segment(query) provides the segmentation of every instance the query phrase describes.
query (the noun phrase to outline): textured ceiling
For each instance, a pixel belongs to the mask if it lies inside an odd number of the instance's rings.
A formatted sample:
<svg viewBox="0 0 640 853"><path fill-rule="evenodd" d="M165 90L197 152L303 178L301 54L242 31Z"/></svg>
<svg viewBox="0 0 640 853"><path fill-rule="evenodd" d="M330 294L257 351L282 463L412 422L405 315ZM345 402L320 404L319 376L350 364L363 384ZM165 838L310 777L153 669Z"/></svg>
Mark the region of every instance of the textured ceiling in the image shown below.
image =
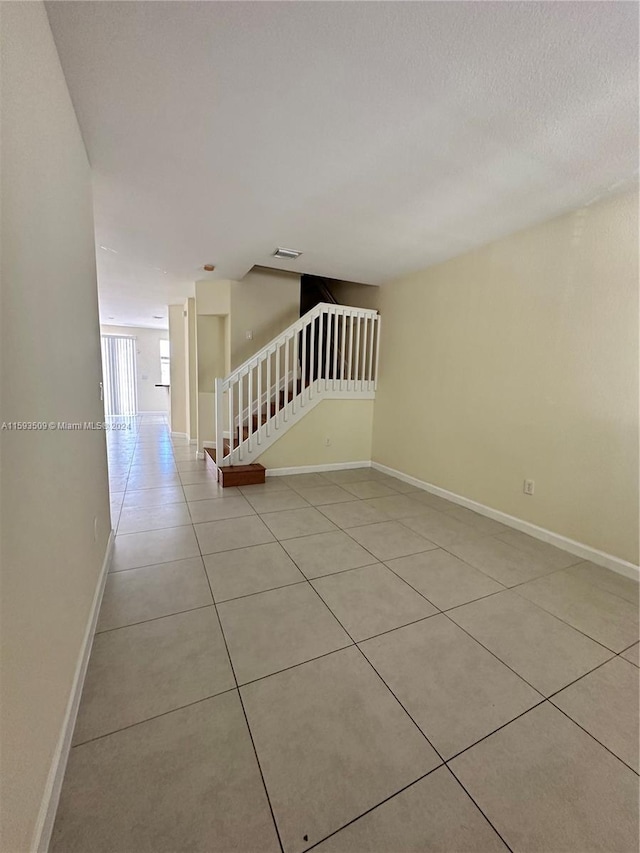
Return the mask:
<svg viewBox="0 0 640 853"><path fill-rule="evenodd" d="M102 318L145 325L167 325L151 318L188 293L204 262L216 263L215 277L240 278L256 263L378 285L584 203L636 178L638 154L638 5L630 2L376 2L55 2L46 5L94 173L97 243L116 251L97 249ZM269 254L279 245L303 250L298 262L273 262Z"/></svg>

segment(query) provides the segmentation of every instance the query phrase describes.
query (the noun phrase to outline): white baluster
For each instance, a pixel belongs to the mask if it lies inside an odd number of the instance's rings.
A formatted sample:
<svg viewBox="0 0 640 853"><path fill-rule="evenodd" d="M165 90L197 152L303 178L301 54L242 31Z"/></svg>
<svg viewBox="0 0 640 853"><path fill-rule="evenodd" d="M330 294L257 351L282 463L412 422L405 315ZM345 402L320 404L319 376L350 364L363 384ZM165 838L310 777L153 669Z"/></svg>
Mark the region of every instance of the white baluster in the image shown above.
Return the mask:
<svg viewBox="0 0 640 853"><path fill-rule="evenodd" d="M357 357L358 361L357 380L358 378L358 390L362 390L362 385L364 374L365 365L366 333L366 322L364 314L359 314L357 327L358 331L358 345L357 347L358 353Z"/></svg>
<svg viewBox="0 0 640 853"><path fill-rule="evenodd" d="M332 318L333 314L332 309L328 309L326 313L326 324L324 348L325 348L325 368L324 387L325 391L328 390L329 384L330 352L330 347L332 324Z"/></svg>
<svg viewBox="0 0 640 853"><path fill-rule="evenodd" d="M338 346L339 330L339 324L338 311L334 307L333 312L333 335L332 339L333 351L332 387L332 390L336 390L337 370Z"/></svg>
<svg viewBox="0 0 640 853"><path fill-rule="evenodd" d="M370 322L370 329L369 352L367 382L367 390L371 390L373 375L373 366L374 348L376 329L375 317L371 317Z"/></svg>
<svg viewBox="0 0 640 853"><path fill-rule="evenodd" d="M221 378L216 378L215 383L215 431L216 453L216 463L219 465L222 461L224 453L224 424L223 401L223 394L224 380Z"/></svg>
<svg viewBox="0 0 640 853"><path fill-rule="evenodd" d="M253 419L254 402L253 393L253 369L250 365L248 375L248 414L247 418L248 440L248 449L250 453L252 449Z"/></svg>
<svg viewBox="0 0 640 853"><path fill-rule="evenodd" d="M271 353L269 352L267 356L266 375L266 387L267 401L266 412L267 416L266 427L266 433L267 437L270 437L271 431L271 397L272 393L271 384Z"/></svg>
<svg viewBox="0 0 640 853"><path fill-rule="evenodd" d="M309 367L309 374L310 378L309 387L309 398L312 398L315 387L317 371L316 329L316 321L315 319L311 322L310 331L310 344Z"/></svg>
<svg viewBox="0 0 640 853"><path fill-rule="evenodd" d="M372 388L372 381L374 369L373 359L375 338L375 317L371 316L369 320L369 342L368 344L369 348L368 361L367 384L367 389L369 392Z"/></svg>
<svg viewBox="0 0 640 853"><path fill-rule="evenodd" d="M257 365L257 431L256 441L259 446L262 442L262 432L261 434L262 426L262 369L263 361L258 360Z"/></svg>
<svg viewBox="0 0 640 853"><path fill-rule="evenodd" d="M348 357L347 390L351 390L352 386L351 383L354 378L353 369L353 360L354 316L352 312L349 318L349 342Z"/></svg>
<svg viewBox="0 0 640 853"><path fill-rule="evenodd" d="M289 354L290 346L290 340L287 336L285 342L284 373L284 422L288 421L289 417L287 406L288 406L288 384L289 370L290 352Z"/></svg>
<svg viewBox="0 0 640 853"><path fill-rule="evenodd" d="M360 350L361 328L361 316L358 311L355 318L356 326L355 359L354 376L354 390L359 390L360 374L359 375L360 365Z"/></svg>
<svg viewBox="0 0 640 853"><path fill-rule="evenodd" d="M306 347L307 325L306 323L302 331L302 366L301 389L301 395L300 405L303 407L305 403L305 394L306 372Z"/></svg>
<svg viewBox="0 0 640 853"><path fill-rule="evenodd" d="M275 413L275 429L279 429L280 417L280 370L281 352L282 348L280 344L276 348L275 368L276 378L275 386L276 392L276 398L275 402L276 406Z"/></svg>
<svg viewBox="0 0 640 853"><path fill-rule="evenodd" d="M296 395L297 389L298 372L299 352L299 334L294 334L291 339L292 359L292 364L291 373L294 386L292 396L291 408L292 414L295 414L299 406L299 402Z"/></svg>
<svg viewBox="0 0 640 853"><path fill-rule="evenodd" d="M243 406L243 393L244 377L241 375L238 382L238 430L237 434L238 446L236 455L239 461L241 461L243 457L243 421L244 417Z"/></svg>
<svg viewBox="0 0 640 853"><path fill-rule="evenodd" d="M364 377L365 383L364 388L368 391L370 390L372 374L373 374L373 345L375 337L375 321L373 316L370 317L368 322L367 355L367 371Z"/></svg>
<svg viewBox="0 0 640 853"><path fill-rule="evenodd" d="M317 345L317 350L318 354L317 361L317 373L316 390L319 391L322 384L322 375L325 362L325 358L324 354L326 345L326 339L328 331L328 309L323 309L320 315L319 328L319 337Z"/></svg>
<svg viewBox="0 0 640 853"><path fill-rule="evenodd" d="M378 314L375 319L376 331L376 362L375 367L374 386L374 390L377 389L378 383L379 360L380 350L381 319L381 316Z"/></svg>
<svg viewBox="0 0 640 853"><path fill-rule="evenodd" d="M228 421L230 436L230 454L233 449L233 428L234 420L233 397L233 385L230 382L228 392Z"/></svg>
<svg viewBox="0 0 640 853"><path fill-rule="evenodd" d="M340 391L344 390L346 368L347 346L347 341L346 310L342 309L342 331L340 343L341 347L340 372Z"/></svg>

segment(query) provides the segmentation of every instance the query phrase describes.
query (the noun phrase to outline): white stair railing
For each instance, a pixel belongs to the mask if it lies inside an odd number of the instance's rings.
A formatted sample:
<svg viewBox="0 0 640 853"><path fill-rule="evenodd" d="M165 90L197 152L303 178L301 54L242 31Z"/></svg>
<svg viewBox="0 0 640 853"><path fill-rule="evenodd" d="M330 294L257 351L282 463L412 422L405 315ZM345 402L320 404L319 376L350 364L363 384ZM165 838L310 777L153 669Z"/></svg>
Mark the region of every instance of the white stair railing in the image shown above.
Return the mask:
<svg viewBox="0 0 640 853"><path fill-rule="evenodd" d="M379 353L380 317L377 311L327 303L319 303L226 377L215 379L215 432L217 465L222 466L248 464L262 453L295 422L324 398L373 398L377 384Z"/></svg>

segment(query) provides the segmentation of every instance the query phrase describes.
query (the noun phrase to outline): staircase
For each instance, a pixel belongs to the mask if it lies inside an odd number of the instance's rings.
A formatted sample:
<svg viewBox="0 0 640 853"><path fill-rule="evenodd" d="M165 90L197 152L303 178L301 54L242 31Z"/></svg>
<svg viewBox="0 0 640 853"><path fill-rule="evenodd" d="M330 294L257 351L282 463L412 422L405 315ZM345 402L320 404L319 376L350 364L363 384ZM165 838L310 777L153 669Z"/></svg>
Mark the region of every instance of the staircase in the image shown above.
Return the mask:
<svg viewBox="0 0 640 853"><path fill-rule="evenodd" d="M378 311L322 302L314 307L226 377L215 380L215 448L204 449L217 469L219 480L223 486L242 485L264 482L266 469L256 460L281 436L324 399L371 399L375 396L379 355L380 318Z"/></svg>

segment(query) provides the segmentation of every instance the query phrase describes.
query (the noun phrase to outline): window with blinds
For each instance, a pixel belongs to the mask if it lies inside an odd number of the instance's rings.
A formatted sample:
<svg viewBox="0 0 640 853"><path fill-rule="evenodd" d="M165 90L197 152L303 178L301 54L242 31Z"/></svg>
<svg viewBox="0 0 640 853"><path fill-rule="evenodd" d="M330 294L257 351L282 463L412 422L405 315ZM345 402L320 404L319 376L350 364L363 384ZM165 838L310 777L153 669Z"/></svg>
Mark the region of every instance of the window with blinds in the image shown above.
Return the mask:
<svg viewBox="0 0 640 853"><path fill-rule="evenodd" d="M136 349L135 338L130 336L108 335L101 335L105 416L131 416L137 414L136 361Z"/></svg>

